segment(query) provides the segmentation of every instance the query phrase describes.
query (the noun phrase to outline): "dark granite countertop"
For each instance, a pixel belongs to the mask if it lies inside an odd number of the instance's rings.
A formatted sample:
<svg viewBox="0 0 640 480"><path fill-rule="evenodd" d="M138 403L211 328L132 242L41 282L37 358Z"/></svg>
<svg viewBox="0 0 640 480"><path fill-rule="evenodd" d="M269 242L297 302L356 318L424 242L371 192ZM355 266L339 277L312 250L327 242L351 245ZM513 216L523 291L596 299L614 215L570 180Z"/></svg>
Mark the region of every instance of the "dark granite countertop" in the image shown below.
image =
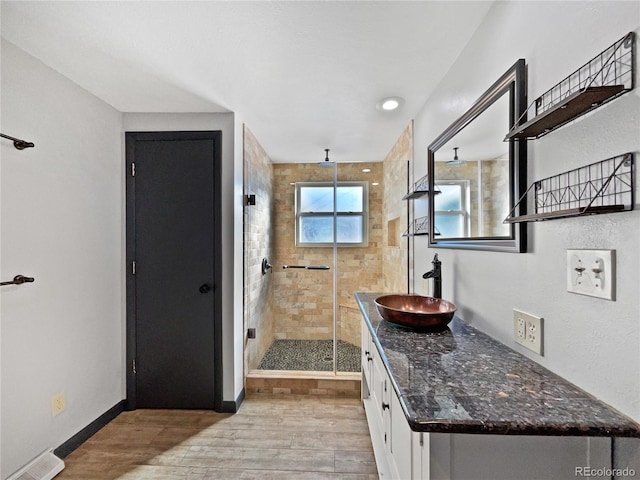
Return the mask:
<svg viewBox="0 0 640 480"><path fill-rule="evenodd" d="M383 320L376 309L374 299L382 294L376 293L355 293L356 298L412 430L426 432L569 436L640 437L640 425L547 369L455 317L446 330L439 332L416 332L393 325Z"/></svg>

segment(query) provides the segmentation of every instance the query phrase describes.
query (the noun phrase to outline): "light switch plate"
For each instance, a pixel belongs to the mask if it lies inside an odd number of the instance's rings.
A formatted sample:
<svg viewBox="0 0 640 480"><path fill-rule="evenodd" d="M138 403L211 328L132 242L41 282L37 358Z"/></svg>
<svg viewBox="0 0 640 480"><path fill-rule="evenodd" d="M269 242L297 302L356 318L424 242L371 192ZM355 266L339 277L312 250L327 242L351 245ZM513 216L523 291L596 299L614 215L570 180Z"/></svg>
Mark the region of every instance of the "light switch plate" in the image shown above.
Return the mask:
<svg viewBox="0 0 640 480"><path fill-rule="evenodd" d="M611 300L615 300L615 250L579 250L567 250L567 291L573 293L585 295Z"/></svg>

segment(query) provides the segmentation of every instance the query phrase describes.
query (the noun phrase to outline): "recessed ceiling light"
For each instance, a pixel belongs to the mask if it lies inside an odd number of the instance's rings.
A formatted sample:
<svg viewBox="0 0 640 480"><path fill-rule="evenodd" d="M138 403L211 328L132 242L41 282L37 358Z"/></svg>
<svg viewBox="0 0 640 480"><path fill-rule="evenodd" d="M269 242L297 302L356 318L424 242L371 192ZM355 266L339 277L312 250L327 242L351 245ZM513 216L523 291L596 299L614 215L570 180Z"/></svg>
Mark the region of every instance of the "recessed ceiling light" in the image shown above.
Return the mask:
<svg viewBox="0 0 640 480"><path fill-rule="evenodd" d="M379 182L373 182L372 185L375 186L379 185Z"/></svg>
<svg viewBox="0 0 640 480"><path fill-rule="evenodd" d="M398 108L404 103L404 99L400 97L386 97L379 101L376 105L376 109L383 111L392 111Z"/></svg>
<svg viewBox="0 0 640 480"><path fill-rule="evenodd" d="M370 173L371 171L371 169L369 168L366 168L362 169L362 172L365 173Z"/></svg>
<svg viewBox="0 0 640 480"><path fill-rule="evenodd" d="M383 110L393 110L399 107L399 103L397 100L393 99L388 99L383 102L382 107Z"/></svg>

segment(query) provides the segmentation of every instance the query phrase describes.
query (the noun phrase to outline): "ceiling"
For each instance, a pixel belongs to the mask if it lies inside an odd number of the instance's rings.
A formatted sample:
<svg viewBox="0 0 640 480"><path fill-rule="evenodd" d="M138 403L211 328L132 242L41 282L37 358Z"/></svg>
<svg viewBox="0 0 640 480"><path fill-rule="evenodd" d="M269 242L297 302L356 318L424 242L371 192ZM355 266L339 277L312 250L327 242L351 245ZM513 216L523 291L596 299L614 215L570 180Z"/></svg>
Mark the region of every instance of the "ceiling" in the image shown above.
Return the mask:
<svg viewBox="0 0 640 480"><path fill-rule="evenodd" d="M324 159L324 148L331 148L330 158L339 162L381 161L439 83L485 16L493 1L183 1L179 2L161 1L1 1L2 36L122 112L237 112L275 162L314 162ZM406 102L395 112L379 112L375 104L385 96L401 96Z"/></svg>

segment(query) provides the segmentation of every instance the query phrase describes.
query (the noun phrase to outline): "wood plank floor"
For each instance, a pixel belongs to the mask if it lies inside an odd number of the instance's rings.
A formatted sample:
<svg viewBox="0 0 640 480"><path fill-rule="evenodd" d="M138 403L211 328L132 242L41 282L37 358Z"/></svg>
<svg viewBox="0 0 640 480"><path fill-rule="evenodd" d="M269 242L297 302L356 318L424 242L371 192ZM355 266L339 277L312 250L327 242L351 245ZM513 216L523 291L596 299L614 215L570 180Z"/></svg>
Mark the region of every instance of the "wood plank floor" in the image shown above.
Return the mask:
<svg viewBox="0 0 640 480"><path fill-rule="evenodd" d="M364 410L360 400L351 398L287 395L255 395L245 399L237 414L220 414L208 411L148 410L125 411L65 459L66 468L55 480L134 480L285 479L289 480L322 479L374 480L378 478Z"/></svg>

